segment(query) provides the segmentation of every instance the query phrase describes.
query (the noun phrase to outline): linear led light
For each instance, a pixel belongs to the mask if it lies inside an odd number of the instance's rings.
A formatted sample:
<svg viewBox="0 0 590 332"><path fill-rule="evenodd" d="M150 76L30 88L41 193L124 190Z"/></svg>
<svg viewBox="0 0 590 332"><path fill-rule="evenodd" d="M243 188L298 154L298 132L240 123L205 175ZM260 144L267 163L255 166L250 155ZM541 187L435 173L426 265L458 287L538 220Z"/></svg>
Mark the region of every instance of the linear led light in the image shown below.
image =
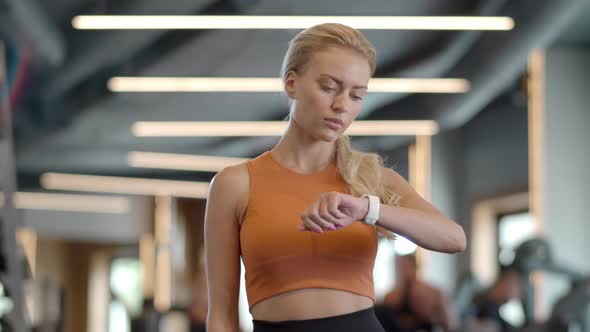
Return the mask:
<svg viewBox="0 0 590 332"><path fill-rule="evenodd" d="M122 197L110 197L91 195L78 195L54 193L15 192L14 197L14 206L19 209L42 210L77 212L106 213L117 214L124 214L130 212L130 204L129 199ZM4 194L0 192L0 207L4 206Z"/></svg>
<svg viewBox="0 0 590 332"><path fill-rule="evenodd" d="M283 84L280 78L232 77L112 77L107 84L109 90L115 92L279 92L283 91ZM369 83L367 91L373 93L466 93L470 87L469 81L464 79L446 78L373 78Z"/></svg>
<svg viewBox="0 0 590 332"><path fill-rule="evenodd" d="M206 198L208 190L209 183L205 182L180 181L153 179L102 176L69 174L59 173L46 173L41 176L40 182L43 188L47 189L79 191L86 192L99 192L154 196L168 196L196 198Z"/></svg>
<svg viewBox="0 0 590 332"><path fill-rule="evenodd" d="M26 258L32 273L33 279L36 275L36 268L37 246L37 242L38 236L36 232L32 229L27 227L19 227L16 232L16 237L18 242L20 243L24 250Z"/></svg>
<svg viewBox="0 0 590 332"><path fill-rule="evenodd" d="M178 154L143 152L130 152L128 155L128 164L133 167L167 169L217 172L228 166L235 165L244 162L249 159L243 158L217 157L211 156L190 155Z"/></svg>
<svg viewBox="0 0 590 332"><path fill-rule="evenodd" d="M155 260L156 246L154 238L151 233L145 233L140 237L139 248L139 253L141 264L142 262L143 288L144 296L148 297L152 297L154 293Z"/></svg>
<svg viewBox="0 0 590 332"><path fill-rule="evenodd" d="M131 129L133 134L138 137L190 137L217 136L221 137L240 136L281 136L286 129L287 122L283 121L237 121L201 122L144 122L140 121L133 124ZM357 120L350 125L345 134L351 136L402 136L425 135L435 135L439 129L438 123L431 120L399 120L381 121Z"/></svg>
<svg viewBox="0 0 590 332"><path fill-rule="evenodd" d="M149 30L190 29L304 29L314 25L329 22L344 24L358 29L385 30L512 30L515 24L513 18L501 16L268 16L242 15L226 16L222 15L210 16L201 15L187 16L180 15L176 16L124 15L83 15L72 18L72 25L75 29L110 30L135 29Z"/></svg>

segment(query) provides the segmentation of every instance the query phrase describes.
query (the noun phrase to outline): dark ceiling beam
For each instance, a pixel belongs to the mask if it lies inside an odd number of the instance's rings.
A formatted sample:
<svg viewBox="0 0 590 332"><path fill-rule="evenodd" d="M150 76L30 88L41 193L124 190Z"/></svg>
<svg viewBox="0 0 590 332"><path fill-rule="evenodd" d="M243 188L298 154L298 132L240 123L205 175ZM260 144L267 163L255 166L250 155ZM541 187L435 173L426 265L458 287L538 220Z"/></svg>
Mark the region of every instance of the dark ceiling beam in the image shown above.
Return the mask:
<svg viewBox="0 0 590 332"><path fill-rule="evenodd" d="M111 93L106 89L106 81L114 75L130 74L148 66L159 59L162 55L173 51L188 41L199 36L204 31L161 31L157 30L141 31L72 31L68 35L69 42L73 44L68 58L63 66L54 69L36 88L35 99L31 101L30 111L24 124L15 129L17 151L34 144L69 124L77 113L101 99L110 97ZM233 0L196 0L192 2L180 2L175 7L170 3L157 0L142 0L125 3L108 10L118 14L140 14L166 12L170 14L185 14L190 11L195 14L209 14L222 13L233 10Z"/></svg>
<svg viewBox="0 0 590 332"><path fill-rule="evenodd" d="M443 32L438 34L440 40L412 52L400 59L395 59L378 67L374 76L379 77L412 78L420 77L424 78L445 76L450 69L463 59L479 38L482 32L476 31L464 31L456 33ZM239 150L246 156L256 155L266 148L265 144L268 140L264 138L250 137L246 138L220 138L217 142L216 149L230 153ZM392 139L377 139L373 137L357 137L353 139L359 148L372 149L381 149L386 150L410 143L415 138L411 137L396 137ZM494 16L504 5L507 0L487 0L481 2L474 11L468 14L479 16ZM381 108L377 110L377 116L370 113L369 118L388 119L396 119L396 112L388 106L387 111L382 113ZM409 94L387 94L387 105L393 105ZM284 112L280 110L275 113L280 115L272 120L281 121L284 117ZM480 68L473 68L474 72Z"/></svg>
<svg viewBox="0 0 590 332"><path fill-rule="evenodd" d="M30 121L26 123L26 129L16 130L18 144L17 149L21 149L66 126L77 114L98 101L112 96L106 87L107 80L116 75L133 75L157 61L165 54L170 53L206 32L201 30L139 31L75 31L70 34L71 40L81 39L72 50L72 55L62 67L56 69L39 85L36 99L31 110ZM162 11L166 8L170 14L186 14L188 3L193 14L215 14L236 12L236 8L232 0L200 0L192 2L183 2L183 7L172 7L158 0L148 0L154 2L153 6L142 0L112 10L118 13L150 13Z"/></svg>
<svg viewBox="0 0 590 332"><path fill-rule="evenodd" d="M83 50L78 53L75 58L71 59L65 67L57 71L44 83L43 96L46 100L82 95L86 95L85 89L94 89L100 85L99 94L104 97L108 94L106 87L107 76L115 72L119 75L128 74L139 71L156 61L165 54L172 52L177 48L207 32L200 30L176 30L162 31L158 30L136 31L117 30L113 31L89 31L85 30L75 32L89 36L98 37ZM187 13L188 8L177 8L171 7L172 14L216 14L232 12L232 1L226 0L213 1L209 0L202 0L191 6L191 12ZM135 11L131 8L125 8L127 14L142 12L138 7Z"/></svg>
<svg viewBox="0 0 590 332"><path fill-rule="evenodd" d="M526 68L529 53L536 48L543 48L550 44L573 18L578 10L582 8L586 0L565 0L561 1L545 0L510 1L498 14L512 16L516 22L516 28L509 34L498 32L485 32L461 61L448 72L447 77L462 77L471 81L471 89L467 94L445 95L413 95L396 103L385 106L371 114L370 119L388 119L394 117L400 119L435 119L440 125L442 131L459 127L467 122L518 79Z"/></svg>

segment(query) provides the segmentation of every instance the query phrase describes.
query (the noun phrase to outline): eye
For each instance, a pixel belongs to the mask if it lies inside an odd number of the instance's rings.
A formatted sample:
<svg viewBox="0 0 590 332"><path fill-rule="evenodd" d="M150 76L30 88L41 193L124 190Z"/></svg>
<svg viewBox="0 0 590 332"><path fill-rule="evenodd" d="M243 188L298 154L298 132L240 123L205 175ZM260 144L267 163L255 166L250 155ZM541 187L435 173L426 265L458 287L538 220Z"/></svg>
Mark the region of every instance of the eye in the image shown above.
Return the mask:
<svg viewBox="0 0 590 332"><path fill-rule="evenodd" d="M355 95L351 96L351 100L352 99L355 101L361 101L364 99L360 96L353 96Z"/></svg>
<svg viewBox="0 0 590 332"><path fill-rule="evenodd" d="M326 91L334 91L337 89L333 86L328 85L324 84L321 84L321 88Z"/></svg>

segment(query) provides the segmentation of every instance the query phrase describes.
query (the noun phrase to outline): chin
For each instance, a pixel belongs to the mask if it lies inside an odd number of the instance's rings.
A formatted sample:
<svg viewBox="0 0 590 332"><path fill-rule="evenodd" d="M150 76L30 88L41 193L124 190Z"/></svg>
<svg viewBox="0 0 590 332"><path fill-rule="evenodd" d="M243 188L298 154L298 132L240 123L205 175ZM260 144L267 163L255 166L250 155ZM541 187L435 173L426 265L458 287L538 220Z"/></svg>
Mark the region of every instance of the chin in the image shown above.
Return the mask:
<svg viewBox="0 0 590 332"><path fill-rule="evenodd" d="M333 132L323 132L316 136L319 140L326 142L330 142L331 143L336 141L336 140L343 134L332 131Z"/></svg>

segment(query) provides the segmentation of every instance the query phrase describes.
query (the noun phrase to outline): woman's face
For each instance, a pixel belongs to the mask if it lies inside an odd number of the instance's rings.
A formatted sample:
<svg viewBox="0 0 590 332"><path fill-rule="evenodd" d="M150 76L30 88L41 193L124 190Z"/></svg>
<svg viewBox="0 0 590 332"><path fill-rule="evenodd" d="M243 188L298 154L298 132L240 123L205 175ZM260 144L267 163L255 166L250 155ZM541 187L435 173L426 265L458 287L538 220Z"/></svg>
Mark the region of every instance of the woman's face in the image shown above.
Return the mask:
<svg viewBox="0 0 590 332"><path fill-rule="evenodd" d="M285 89L288 95L292 100L291 117L294 122L308 134L318 140L332 142L339 138L360 112L371 72L367 59L354 50L334 47L314 53L310 61L301 73L289 72L285 79Z"/></svg>

